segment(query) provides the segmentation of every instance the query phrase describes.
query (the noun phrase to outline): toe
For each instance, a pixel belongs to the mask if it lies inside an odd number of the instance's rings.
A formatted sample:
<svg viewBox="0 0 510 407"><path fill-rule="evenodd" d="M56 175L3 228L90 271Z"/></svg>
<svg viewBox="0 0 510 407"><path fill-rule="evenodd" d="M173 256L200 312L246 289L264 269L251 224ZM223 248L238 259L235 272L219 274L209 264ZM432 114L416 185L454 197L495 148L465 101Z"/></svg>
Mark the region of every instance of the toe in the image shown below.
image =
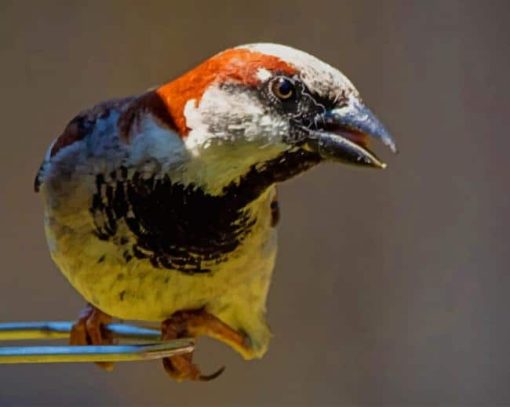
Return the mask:
<svg viewBox="0 0 510 407"><path fill-rule="evenodd" d="M87 337L87 335L85 323L83 320L79 320L74 324L73 325L70 334L70 342L69 340L70 345L79 346L83 346L88 344Z"/></svg>
<svg viewBox="0 0 510 407"><path fill-rule="evenodd" d="M85 309L80 315L79 320L73 325L70 336L70 345L110 345L114 343L113 338L109 332L104 329L104 325L111 322L111 317L103 313L99 310L89 305ZM97 362L96 364L103 369L107 371L112 371L114 366L113 362Z"/></svg>
<svg viewBox="0 0 510 407"><path fill-rule="evenodd" d="M192 363L190 355L186 354L163 359L163 365L166 371L170 376L173 379L179 382L188 381L196 381L200 379L201 373L199 369L196 365Z"/></svg>

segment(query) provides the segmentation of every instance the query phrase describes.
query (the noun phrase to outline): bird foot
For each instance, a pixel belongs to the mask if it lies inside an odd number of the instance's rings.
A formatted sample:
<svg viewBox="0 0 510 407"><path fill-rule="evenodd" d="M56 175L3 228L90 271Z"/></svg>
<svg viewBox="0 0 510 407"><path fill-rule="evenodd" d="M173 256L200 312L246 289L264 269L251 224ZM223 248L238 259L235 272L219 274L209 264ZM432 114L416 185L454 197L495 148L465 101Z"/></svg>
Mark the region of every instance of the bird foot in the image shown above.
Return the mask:
<svg viewBox="0 0 510 407"><path fill-rule="evenodd" d="M104 313L90 304L87 304L86 308L81 312L79 318L72 327L70 337L70 345L110 345L114 344L114 339L108 331L103 326L112 322L112 317ZM95 362L98 366L107 371L112 371L114 367L113 362Z"/></svg>
<svg viewBox="0 0 510 407"><path fill-rule="evenodd" d="M194 338L201 335L212 337L228 344L236 348L247 348L246 337L233 329L214 316L203 309L188 311L180 311L173 314L172 317L162 322L162 340L171 340L188 337ZM182 355L178 355L163 359L163 365L167 373L174 379L179 382L187 380L196 381L208 381L216 378L223 373L225 367L222 367L215 372L209 375L203 375L197 365L192 362L193 353L190 353Z"/></svg>
<svg viewBox="0 0 510 407"><path fill-rule="evenodd" d="M196 364L192 363L192 353L183 355L179 355L163 359L163 365L165 370L170 376L170 377L178 382L189 381L209 381L214 379L221 375L226 367L222 367L215 372L209 375L203 375Z"/></svg>

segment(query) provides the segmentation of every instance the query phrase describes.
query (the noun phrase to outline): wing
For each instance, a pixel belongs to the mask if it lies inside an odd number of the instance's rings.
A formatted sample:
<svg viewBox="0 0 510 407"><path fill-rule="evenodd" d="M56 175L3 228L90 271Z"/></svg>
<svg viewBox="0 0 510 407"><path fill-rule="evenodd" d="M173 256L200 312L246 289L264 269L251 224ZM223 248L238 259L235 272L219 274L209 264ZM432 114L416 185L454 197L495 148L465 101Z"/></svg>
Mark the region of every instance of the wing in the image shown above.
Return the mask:
<svg viewBox="0 0 510 407"><path fill-rule="evenodd" d="M50 145L35 178L34 185L35 192L39 192L40 188L44 182L44 175L48 166L56 155L62 150L85 138L94 131L98 122L106 119L114 112L122 112L126 110L136 98L134 97L128 97L126 98L109 100L96 105L90 109L81 112L70 121L63 131Z"/></svg>
<svg viewBox="0 0 510 407"><path fill-rule="evenodd" d="M34 185L35 190L37 193L44 182L44 176L46 169L53 159L59 152L88 137L98 129L98 123L107 121L110 119L116 123L112 127L123 142L129 143L133 135L133 130L143 115L148 112L161 123L170 128L174 129L175 125L159 95L153 91L149 91L139 96L110 100L96 105L90 109L81 112L70 121L60 136L56 138L50 146L35 178Z"/></svg>

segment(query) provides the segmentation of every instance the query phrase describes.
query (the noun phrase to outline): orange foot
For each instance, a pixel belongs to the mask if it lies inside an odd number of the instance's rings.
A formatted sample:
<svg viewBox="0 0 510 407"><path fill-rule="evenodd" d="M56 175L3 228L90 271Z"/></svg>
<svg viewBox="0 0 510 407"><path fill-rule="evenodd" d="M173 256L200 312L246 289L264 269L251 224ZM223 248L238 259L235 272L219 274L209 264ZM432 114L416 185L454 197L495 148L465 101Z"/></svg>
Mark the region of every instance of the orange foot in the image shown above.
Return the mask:
<svg viewBox="0 0 510 407"><path fill-rule="evenodd" d="M198 310L182 311L174 313L171 318L162 322L162 340L170 340L182 338L194 338L198 336L208 336L219 340L223 342L244 354L250 352L247 337L227 325L213 315L208 313L203 308ZM200 381L207 381L217 378L224 370L224 366L211 375L202 375L198 366L192 363L192 353L178 355L163 359L163 365L168 374L174 379L179 382L187 380Z"/></svg>
<svg viewBox="0 0 510 407"><path fill-rule="evenodd" d="M90 304L87 304L86 308L81 312L77 322L73 325L70 336L70 345L110 345L114 343L114 340L107 330L104 329L104 325L111 323L112 317L104 313ZM114 366L113 362L96 362L97 365L107 371L112 371Z"/></svg>

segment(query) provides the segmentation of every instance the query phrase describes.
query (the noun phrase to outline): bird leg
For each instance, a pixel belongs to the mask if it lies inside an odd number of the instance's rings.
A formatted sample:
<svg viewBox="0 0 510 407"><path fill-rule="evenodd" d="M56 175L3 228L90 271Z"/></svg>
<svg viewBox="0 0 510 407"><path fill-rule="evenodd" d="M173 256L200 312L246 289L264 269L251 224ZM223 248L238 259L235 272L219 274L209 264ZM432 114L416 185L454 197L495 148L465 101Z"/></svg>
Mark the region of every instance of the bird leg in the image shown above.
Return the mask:
<svg viewBox="0 0 510 407"><path fill-rule="evenodd" d="M112 317L102 312L102 311L90 304L87 304L86 308L81 312L77 321L73 324L70 335L70 345L111 345L114 343L114 339L110 333L103 326L112 322ZM114 366L112 362L96 362L97 365L107 371L112 371Z"/></svg>
<svg viewBox="0 0 510 407"><path fill-rule="evenodd" d="M250 351L248 341L246 336L230 327L213 315L202 309L197 310L181 311L174 313L171 318L162 322L162 340L170 340L189 337L194 338L198 336L207 336L221 341L232 347L243 354L249 354ZM208 381L218 377L224 370L224 366L211 375L202 375L198 366L192 363L193 353L182 354L163 359L163 365L168 374L174 379L180 382L185 380L204 381Z"/></svg>

